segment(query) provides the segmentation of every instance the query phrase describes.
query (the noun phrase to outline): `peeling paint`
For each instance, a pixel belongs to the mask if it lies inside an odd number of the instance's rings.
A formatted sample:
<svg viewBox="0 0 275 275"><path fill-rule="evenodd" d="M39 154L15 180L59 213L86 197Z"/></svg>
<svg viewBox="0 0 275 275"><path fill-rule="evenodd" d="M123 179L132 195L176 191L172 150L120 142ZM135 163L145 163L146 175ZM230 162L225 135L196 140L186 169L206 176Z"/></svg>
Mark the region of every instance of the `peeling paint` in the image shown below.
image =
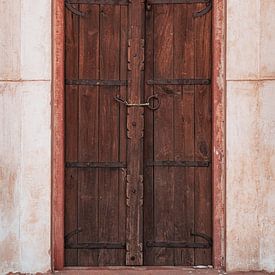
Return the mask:
<svg viewBox="0 0 275 275"><path fill-rule="evenodd" d="M275 200L275 165L274 161L275 155L275 78L274 71L275 57L274 53L275 37L273 30L274 22L274 0L229 0L227 7L227 133L227 238L227 269L231 271L236 270L260 270L275 271Z"/></svg>
<svg viewBox="0 0 275 275"><path fill-rule="evenodd" d="M1 186L0 193L0 209L5 209L7 216L9 216L13 213L9 212L10 211L15 207L16 201L14 196L15 192L15 186L17 178L17 174L16 171L7 171L9 170L2 168L4 167L0 167L0 181L2 188Z"/></svg>
<svg viewBox="0 0 275 275"><path fill-rule="evenodd" d="M19 271L24 272L46 271L50 269L50 257L47 252L50 248L50 150L51 146L50 142L50 101L51 93L50 86L51 48L50 41L51 3L47 0L39 0L35 2L40 8L38 16L33 16L33 10L26 6L32 7L30 0L2 0L0 4L2 30L0 36L0 153L0 275L11 271L15 272ZM36 27L43 33L43 39L32 39L32 57L35 49L39 56L44 54L43 58L29 58L29 62L24 57L30 48L30 44L24 31L32 36ZM41 43L46 50L40 53ZM33 20L30 25L26 24L28 20Z"/></svg>
<svg viewBox="0 0 275 275"><path fill-rule="evenodd" d="M274 93L275 85L275 81L263 82L264 81L254 82L229 82L228 87L228 115L231 119L227 128L227 217L227 260L229 270L261 270L274 271L275 267L275 239L273 238L275 231L272 226L275 224L275 217L274 213L275 205L274 197L275 193L275 180L274 176L275 168L273 161L275 154L275 133L270 126L275 122L275 97ZM273 197L272 201L268 200L269 196Z"/></svg>

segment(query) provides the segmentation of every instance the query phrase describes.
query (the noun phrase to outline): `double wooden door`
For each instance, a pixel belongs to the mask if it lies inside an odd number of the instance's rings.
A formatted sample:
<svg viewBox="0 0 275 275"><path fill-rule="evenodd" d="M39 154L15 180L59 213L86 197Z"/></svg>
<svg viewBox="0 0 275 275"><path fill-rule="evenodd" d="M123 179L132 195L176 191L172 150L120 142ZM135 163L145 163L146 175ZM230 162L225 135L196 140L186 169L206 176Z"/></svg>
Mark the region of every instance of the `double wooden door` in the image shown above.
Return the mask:
<svg viewBox="0 0 275 275"><path fill-rule="evenodd" d="M66 0L65 37L66 42L65 79L66 132L65 224L65 262L66 266L143 265L211 265L212 228L211 213L211 38L211 1L207 0L126 0Z"/></svg>

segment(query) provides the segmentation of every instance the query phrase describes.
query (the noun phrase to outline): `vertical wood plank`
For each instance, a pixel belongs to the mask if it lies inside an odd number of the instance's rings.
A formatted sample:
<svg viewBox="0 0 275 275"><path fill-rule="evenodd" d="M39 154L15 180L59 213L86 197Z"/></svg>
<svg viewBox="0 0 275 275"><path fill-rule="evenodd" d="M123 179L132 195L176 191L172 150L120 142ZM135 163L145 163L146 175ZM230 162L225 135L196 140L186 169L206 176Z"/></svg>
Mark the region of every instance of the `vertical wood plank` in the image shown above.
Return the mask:
<svg viewBox="0 0 275 275"><path fill-rule="evenodd" d="M154 219L155 237L156 241L168 241L173 240L174 236L174 177L173 168L169 167L155 167L154 170ZM169 79L173 78L173 30L173 5L155 5L154 11L154 79ZM154 138L154 152L155 160L174 160L174 119L173 115L174 101L173 95L167 93L166 91L174 88L168 86L155 86L155 93L159 95L161 102L161 108L155 113ZM174 251L166 248L154 248L155 258L154 265L173 265L174 261Z"/></svg>
<svg viewBox="0 0 275 275"><path fill-rule="evenodd" d="M211 158L211 130L212 126L211 115L211 86L197 86L195 90L195 152L196 160L205 160ZM212 201L211 166L207 168L197 168L195 176L195 232L202 232L212 237ZM195 29L196 33L195 56L195 76L198 78L211 78L211 12L204 16L196 18ZM195 251L195 265L204 264L206 265L211 263L212 253L211 249L200 249ZM203 8L202 3L195 6L198 10ZM200 237L195 239L199 241Z"/></svg>
<svg viewBox="0 0 275 275"><path fill-rule="evenodd" d="M99 7L96 5L79 5L79 10L87 15L83 18L80 18L79 37L79 79L98 79L99 75ZM98 161L98 100L99 92L97 87L81 86L79 88L79 151L79 162ZM97 169L88 170L86 169L79 169L78 190L78 225L81 230L78 239L79 243L97 242L98 238L98 174ZM79 265L82 266L97 265L98 251L94 250L81 250L78 251Z"/></svg>
<svg viewBox="0 0 275 275"><path fill-rule="evenodd" d="M126 265L143 265L143 259L142 246L143 238L143 217L142 213L143 197L143 182L142 159L143 142L144 118L143 116L144 112L143 108L137 107L127 108L127 134L128 138L127 167L127 210L126 233ZM139 0L129 2L129 27L128 60L129 64L128 69L129 70L128 75L129 82L128 89L128 101L131 103L139 103L142 99L142 94L141 90L142 84L142 74L144 53L143 32L142 28L143 24L143 17L144 3Z"/></svg>
<svg viewBox="0 0 275 275"><path fill-rule="evenodd" d="M174 87L174 134L175 138L174 145L174 154L175 160L194 160L194 86ZM193 5L180 5L174 5L174 77L179 79L188 78L194 78L194 30ZM194 231L194 168L190 168L174 167L175 179L175 199L174 203L175 219L175 241L193 242L194 240L190 233ZM183 265L187 266L194 265L194 249L183 248L185 249L175 249L175 265Z"/></svg>
<svg viewBox="0 0 275 275"><path fill-rule="evenodd" d="M145 165L144 168L144 234L144 265L149 266L154 264L154 259L153 252L154 248L150 248L146 246L146 242L154 239L154 168L146 166L146 162L154 159L154 112L145 108L144 150L144 156L143 156ZM154 14L152 10L147 10L146 13L145 38L146 41L145 46L145 82L144 97L145 99L154 94L154 85L146 85L147 81L154 78Z"/></svg>
<svg viewBox="0 0 275 275"><path fill-rule="evenodd" d="M66 90L66 145L66 161L77 161L78 149L77 151L78 133L78 127L74 127L78 122L78 91L77 87L67 87ZM65 200L70 202L70 204L65 203L65 236L71 232L77 229L77 186L78 174L77 169L72 169L66 168L65 177ZM77 251L75 250L65 249L65 265L77 265L78 262L77 257ZM75 235L70 239L70 243L77 243L77 236Z"/></svg>
<svg viewBox="0 0 275 275"><path fill-rule="evenodd" d="M120 65L120 7L111 5L100 5L100 79L119 79ZM119 182L119 178L117 169L106 168L99 171L99 180L100 184L99 189L99 242L116 242L119 238L119 206ZM119 91L117 87L100 87L99 111L100 115L99 130L99 161L119 161L119 107L113 98L117 95ZM99 254L99 265L118 265L118 251L102 249Z"/></svg>
<svg viewBox="0 0 275 275"><path fill-rule="evenodd" d="M128 52L128 6L120 6L120 25L121 23L120 32L120 80L127 80L127 68L128 62L127 58ZM122 169L119 172L119 235L119 242L125 243L126 232L126 228L125 224L126 220L126 176L127 174L126 169ZM127 115L125 106L119 105L119 124L120 122L119 130L120 128L119 139L120 144L119 151L119 159L122 163L127 161L126 143L127 143L127 130L126 123ZM126 251L121 249L118 253L118 261L120 265L126 265ZM120 97L127 99L127 87L121 85L120 90Z"/></svg>
<svg viewBox="0 0 275 275"><path fill-rule="evenodd" d="M65 149L65 161L78 161L78 87L74 86L67 86L65 88L65 132L66 136ZM65 15L65 47L66 51L65 60L65 78L72 79L78 79L78 36L79 20L77 16L73 15L70 11L66 10ZM65 215L64 219L65 223L65 236L78 228L77 214L78 208L78 195L77 191L78 173L77 169L67 169L65 171L65 201L69 201L71 203L65 203ZM65 249L65 266L78 265L78 255L76 250ZM77 243L77 234L70 239L70 243Z"/></svg>

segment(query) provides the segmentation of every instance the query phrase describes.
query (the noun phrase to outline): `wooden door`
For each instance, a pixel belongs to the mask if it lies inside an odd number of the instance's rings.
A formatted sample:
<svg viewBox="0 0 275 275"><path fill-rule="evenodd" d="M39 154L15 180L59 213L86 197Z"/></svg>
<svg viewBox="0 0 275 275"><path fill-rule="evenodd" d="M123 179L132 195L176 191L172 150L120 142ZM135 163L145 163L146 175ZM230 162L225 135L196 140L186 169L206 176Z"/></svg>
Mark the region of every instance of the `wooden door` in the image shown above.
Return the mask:
<svg viewBox="0 0 275 275"><path fill-rule="evenodd" d="M146 2L138 0L66 0L66 38L65 82L66 144L65 215L65 266L175 265L186 265L211 264L211 97L211 2L207 0L150 0Z"/></svg>

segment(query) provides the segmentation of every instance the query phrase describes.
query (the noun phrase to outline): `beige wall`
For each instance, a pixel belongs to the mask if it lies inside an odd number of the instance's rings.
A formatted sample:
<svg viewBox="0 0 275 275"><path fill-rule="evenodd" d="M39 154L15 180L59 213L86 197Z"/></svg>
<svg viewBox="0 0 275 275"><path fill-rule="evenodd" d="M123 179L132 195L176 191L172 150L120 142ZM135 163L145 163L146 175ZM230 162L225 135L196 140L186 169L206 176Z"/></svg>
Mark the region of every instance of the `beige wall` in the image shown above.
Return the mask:
<svg viewBox="0 0 275 275"><path fill-rule="evenodd" d="M46 271L50 269L50 188L51 184L50 163L51 144L50 119L51 109L50 105L51 91L51 0L0 0L0 7L0 136L0 274L12 271L36 272L41 271Z"/></svg>
<svg viewBox="0 0 275 275"><path fill-rule="evenodd" d="M50 170L51 134L50 130L51 40L50 36L51 22L51 0L0 0L0 174L0 274L11 271L32 272L43 272L50 269L50 209L51 185ZM275 267L275 54L275 19L274 14L275 0L227 0L227 7L227 166L227 270L262 270L274 271Z"/></svg>
<svg viewBox="0 0 275 275"><path fill-rule="evenodd" d="M262 270L275 271L275 265L275 31L275 0L227 0L227 7L227 132L227 188L226 192L227 204L227 243L227 270Z"/></svg>

